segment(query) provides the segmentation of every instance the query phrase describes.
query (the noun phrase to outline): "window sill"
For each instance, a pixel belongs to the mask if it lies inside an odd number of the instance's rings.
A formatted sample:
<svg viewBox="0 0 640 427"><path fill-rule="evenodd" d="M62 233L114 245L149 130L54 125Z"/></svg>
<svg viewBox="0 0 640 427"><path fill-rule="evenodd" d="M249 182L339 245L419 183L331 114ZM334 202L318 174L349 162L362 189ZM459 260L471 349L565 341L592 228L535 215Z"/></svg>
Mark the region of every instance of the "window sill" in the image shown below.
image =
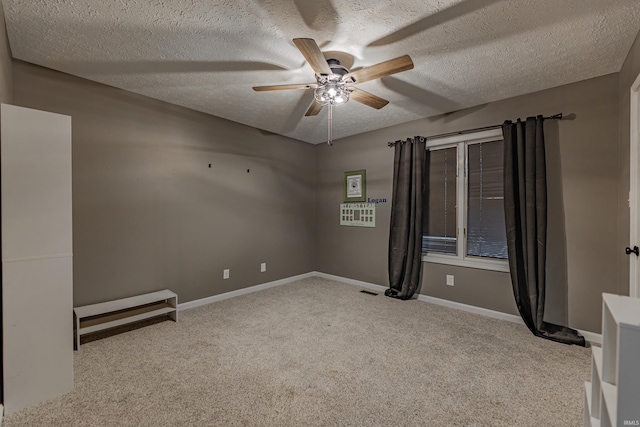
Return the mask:
<svg viewBox="0 0 640 427"><path fill-rule="evenodd" d="M451 265L470 268L503 272L510 272L508 261L470 258L461 259L457 257L444 255L432 254L422 254L422 261L425 262Z"/></svg>

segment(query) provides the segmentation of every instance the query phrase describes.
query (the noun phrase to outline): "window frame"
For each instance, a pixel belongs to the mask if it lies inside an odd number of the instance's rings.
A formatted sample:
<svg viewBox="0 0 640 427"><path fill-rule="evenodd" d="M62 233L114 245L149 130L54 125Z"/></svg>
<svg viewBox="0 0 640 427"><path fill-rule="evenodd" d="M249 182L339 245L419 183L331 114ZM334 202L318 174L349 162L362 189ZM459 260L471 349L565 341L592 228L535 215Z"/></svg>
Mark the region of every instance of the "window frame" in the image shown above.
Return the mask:
<svg viewBox="0 0 640 427"><path fill-rule="evenodd" d="M468 145L494 141L503 139L502 130L499 128L457 135L434 139L427 139L426 150L457 147L456 196L457 201L456 206L456 234L456 255L431 252L422 253L422 261L426 262L459 266L493 271L510 272L508 260L465 255L467 251L467 241L466 237L467 223L467 210L468 187L467 178L468 162L467 149Z"/></svg>

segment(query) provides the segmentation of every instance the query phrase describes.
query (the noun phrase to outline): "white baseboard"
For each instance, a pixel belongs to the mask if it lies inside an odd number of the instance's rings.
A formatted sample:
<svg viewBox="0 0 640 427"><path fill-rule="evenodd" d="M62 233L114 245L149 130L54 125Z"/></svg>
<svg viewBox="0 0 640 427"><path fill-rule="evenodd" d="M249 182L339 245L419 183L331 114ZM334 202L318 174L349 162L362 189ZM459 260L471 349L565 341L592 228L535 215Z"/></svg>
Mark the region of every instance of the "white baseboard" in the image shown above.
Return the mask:
<svg viewBox="0 0 640 427"><path fill-rule="evenodd" d="M416 298L421 301L461 310L481 315L524 325L524 322L520 316L515 315L479 307L419 294ZM332 280L338 281L383 292L389 287L328 274L324 273L316 272L316 276ZM602 344L602 335L595 333L577 329L587 341Z"/></svg>
<svg viewBox="0 0 640 427"><path fill-rule="evenodd" d="M489 317L508 321L525 325L524 322L520 316L475 306L438 298L421 294L418 296L418 300L428 302L434 304L478 314Z"/></svg>
<svg viewBox="0 0 640 427"><path fill-rule="evenodd" d="M319 277L365 288L377 291L383 293L389 287L371 283L315 271L311 272L234 291L184 303L178 304L178 311L189 309L227 299L255 292L307 278L314 277ZM481 315L524 325L524 323L520 316L501 312L461 303L420 294L415 294L414 299L451 308L465 311ZM595 333L577 329L587 341L602 344L602 335Z"/></svg>
<svg viewBox="0 0 640 427"><path fill-rule="evenodd" d="M293 282L299 280L317 276L316 272L311 272L295 276L245 288L213 296L187 302L178 304L178 311L186 310L208 304L251 293Z"/></svg>
<svg viewBox="0 0 640 427"><path fill-rule="evenodd" d="M383 293L389 287L385 286L379 285L357 280L347 278L320 272L313 272L315 276L327 279L341 282L366 288L378 291Z"/></svg>
<svg viewBox="0 0 640 427"><path fill-rule="evenodd" d="M504 320L524 325L524 322L520 316L469 305L461 303L424 295L419 295L418 300L427 302L447 307L474 313L497 319ZM587 331L576 329L588 341L602 344L602 336L603 335Z"/></svg>

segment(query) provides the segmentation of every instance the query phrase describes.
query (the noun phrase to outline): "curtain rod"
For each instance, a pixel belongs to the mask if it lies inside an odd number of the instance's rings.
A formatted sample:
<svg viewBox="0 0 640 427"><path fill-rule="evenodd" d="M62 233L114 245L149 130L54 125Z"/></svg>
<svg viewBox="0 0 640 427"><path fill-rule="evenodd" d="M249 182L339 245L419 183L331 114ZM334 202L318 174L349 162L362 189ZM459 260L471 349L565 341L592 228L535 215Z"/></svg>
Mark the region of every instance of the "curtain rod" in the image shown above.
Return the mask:
<svg viewBox="0 0 640 427"><path fill-rule="evenodd" d="M494 129L501 128L502 124L496 125L476 128L460 131L447 133L425 137L425 140L440 138L465 134ZM559 113L548 117L543 117L543 120L561 120L563 117L563 113ZM390 147L395 146L398 141L393 142L389 142L388 145Z"/></svg>

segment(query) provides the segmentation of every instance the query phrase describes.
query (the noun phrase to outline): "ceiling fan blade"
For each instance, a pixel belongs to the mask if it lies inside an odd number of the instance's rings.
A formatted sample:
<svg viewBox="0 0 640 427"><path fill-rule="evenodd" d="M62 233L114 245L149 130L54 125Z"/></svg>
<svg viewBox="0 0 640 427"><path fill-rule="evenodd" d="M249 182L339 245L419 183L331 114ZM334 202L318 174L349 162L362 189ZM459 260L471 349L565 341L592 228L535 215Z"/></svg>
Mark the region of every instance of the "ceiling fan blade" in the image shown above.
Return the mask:
<svg viewBox="0 0 640 427"><path fill-rule="evenodd" d="M314 71L318 74L323 74L328 75L333 73L314 39L306 38L297 38L292 40L296 46L300 51Z"/></svg>
<svg viewBox="0 0 640 427"><path fill-rule="evenodd" d="M421 104L432 108L439 112L443 113L460 110L461 106L451 99L445 97L434 92L403 81L394 77L385 77L380 80L382 85L405 97ZM434 86L428 82L423 86L427 87Z"/></svg>
<svg viewBox="0 0 640 427"><path fill-rule="evenodd" d="M257 86L253 87L253 91L267 91L284 90L307 89L315 89L318 85L315 83L310 83L308 84L287 84L281 85L261 86Z"/></svg>
<svg viewBox="0 0 640 427"><path fill-rule="evenodd" d="M309 29L313 30L322 31L328 34L332 34L336 32L340 21L338 12L335 10L331 0L294 0L293 2L303 20Z"/></svg>
<svg viewBox="0 0 640 427"><path fill-rule="evenodd" d="M414 65L409 55L402 56L386 61L348 73L343 78L344 81L351 77L356 83L360 83L391 75L400 72L413 69Z"/></svg>
<svg viewBox="0 0 640 427"><path fill-rule="evenodd" d="M320 114L319 113L323 107L324 106L320 104L314 100L313 102L307 111L305 115L306 116L314 116L318 114Z"/></svg>
<svg viewBox="0 0 640 427"><path fill-rule="evenodd" d="M358 102L376 109L380 109L389 103L389 101L365 91L361 90L357 88L350 88L351 93L349 99Z"/></svg>
<svg viewBox="0 0 640 427"><path fill-rule="evenodd" d="M415 35L429 29L454 20L458 20L464 16L471 14L488 7L496 3L502 2L504 0L476 0L472 2L462 2L439 11L405 27L386 36L376 40L369 44L368 47L375 47L388 45Z"/></svg>

